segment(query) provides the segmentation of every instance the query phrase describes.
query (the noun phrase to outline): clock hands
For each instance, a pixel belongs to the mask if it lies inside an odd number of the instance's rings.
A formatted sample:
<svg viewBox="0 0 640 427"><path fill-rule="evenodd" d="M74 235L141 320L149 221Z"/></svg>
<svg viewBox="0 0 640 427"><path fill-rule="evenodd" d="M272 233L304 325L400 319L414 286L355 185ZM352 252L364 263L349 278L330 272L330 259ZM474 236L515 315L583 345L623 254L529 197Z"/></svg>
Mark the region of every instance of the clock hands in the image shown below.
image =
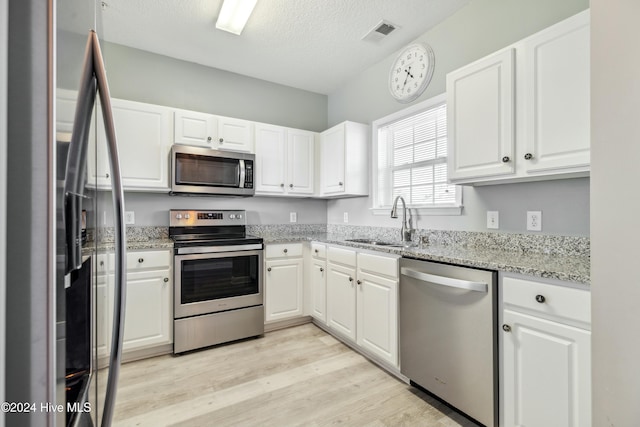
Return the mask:
<svg viewBox="0 0 640 427"><path fill-rule="evenodd" d="M411 77L413 79L414 77L411 73L411 66L409 66L408 69L403 70L407 73L407 75L405 79L403 86L403 90L407 83L409 77Z"/></svg>

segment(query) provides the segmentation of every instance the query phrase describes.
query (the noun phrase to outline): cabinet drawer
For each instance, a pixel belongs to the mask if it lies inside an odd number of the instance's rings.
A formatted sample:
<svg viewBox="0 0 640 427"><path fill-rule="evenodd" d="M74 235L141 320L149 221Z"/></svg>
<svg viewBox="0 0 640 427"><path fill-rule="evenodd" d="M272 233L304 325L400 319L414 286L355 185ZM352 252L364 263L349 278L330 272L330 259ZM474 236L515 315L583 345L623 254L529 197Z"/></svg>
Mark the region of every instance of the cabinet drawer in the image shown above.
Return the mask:
<svg viewBox="0 0 640 427"><path fill-rule="evenodd" d="M326 259L326 245L318 243L311 243L311 252L313 257L315 258L322 259Z"/></svg>
<svg viewBox="0 0 640 427"><path fill-rule="evenodd" d="M503 277L503 303L547 314L590 324L590 291L572 288L509 277Z"/></svg>
<svg viewBox="0 0 640 427"><path fill-rule="evenodd" d="M127 272L148 269L167 269L172 265L171 252L163 250L164 251L131 251L127 252ZM109 254L109 268L111 272L115 269L115 254Z"/></svg>
<svg viewBox="0 0 640 427"><path fill-rule="evenodd" d="M354 267L356 266L356 251L348 249L344 249L335 247L329 247L327 256L329 261L346 265Z"/></svg>
<svg viewBox="0 0 640 427"><path fill-rule="evenodd" d="M373 273L373 274L386 276L394 278L398 278L398 260L394 257L374 255L372 254L358 253L357 258L357 264L359 269L365 272Z"/></svg>
<svg viewBox="0 0 640 427"><path fill-rule="evenodd" d="M288 243L286 244L270 244L266 246L265 255L267 259L274 258L281 258L302 257L302 243Z"/></svg>

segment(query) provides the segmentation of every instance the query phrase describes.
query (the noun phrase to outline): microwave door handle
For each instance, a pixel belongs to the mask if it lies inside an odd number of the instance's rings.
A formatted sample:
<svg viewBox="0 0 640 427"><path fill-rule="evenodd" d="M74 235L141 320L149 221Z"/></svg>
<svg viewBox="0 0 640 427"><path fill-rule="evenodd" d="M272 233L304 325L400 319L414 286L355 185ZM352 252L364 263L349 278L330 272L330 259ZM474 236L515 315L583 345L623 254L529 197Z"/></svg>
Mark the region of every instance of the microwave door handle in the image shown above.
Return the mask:
<svg viewBox="0 0 640 427"><path fill-rule="evenodd" d="M245 160L241 159L239 161L239 188L244 188L246 173L246 171Z"/></svg>
<svg viewBox="0 0 640 427"><path fill-rule="evenodd" d="M109 156L112 181L112 194L114 213L115 251L115 264L114 313L110 360L110 364L101 427L111 427L116 400L116 393L122 354L126 300L126 230L124 224L124 197L117 145L114 121L106 73L98 37L95 31L90 31L90 40L92 41L93 67L97 82L99 91Z"/></svg>

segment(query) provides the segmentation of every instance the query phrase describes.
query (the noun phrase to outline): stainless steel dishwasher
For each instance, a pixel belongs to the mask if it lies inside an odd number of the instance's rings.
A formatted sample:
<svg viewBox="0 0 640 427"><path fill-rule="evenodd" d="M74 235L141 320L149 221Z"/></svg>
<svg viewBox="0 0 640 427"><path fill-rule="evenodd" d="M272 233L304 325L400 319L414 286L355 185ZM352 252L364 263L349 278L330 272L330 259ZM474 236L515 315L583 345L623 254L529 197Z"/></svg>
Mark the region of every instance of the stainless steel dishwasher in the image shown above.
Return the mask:
<svg viewBox="0 0 640 427"><path fill-rule="evenodd" d="M400 261L400 347L401 373L411 380L411 384L424 389L480 423L493 427L498 425L497 337L496 330L497 272L403 258Z"/></svg>

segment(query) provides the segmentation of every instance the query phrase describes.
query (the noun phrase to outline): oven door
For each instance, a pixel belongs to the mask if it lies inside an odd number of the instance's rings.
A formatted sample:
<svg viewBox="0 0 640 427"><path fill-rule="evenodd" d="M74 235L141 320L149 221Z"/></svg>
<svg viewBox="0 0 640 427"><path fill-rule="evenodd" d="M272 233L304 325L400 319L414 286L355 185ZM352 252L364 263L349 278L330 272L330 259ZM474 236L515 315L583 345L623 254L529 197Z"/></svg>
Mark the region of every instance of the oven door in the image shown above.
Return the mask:
<svg viewBox="0 0 640 427"><path fill-rule="evenodd" d="M176 254L174 258L175 292L174 296L175 318L180 318L231 310L263 304L263 250L248 250L212 253Z"/></svg>

